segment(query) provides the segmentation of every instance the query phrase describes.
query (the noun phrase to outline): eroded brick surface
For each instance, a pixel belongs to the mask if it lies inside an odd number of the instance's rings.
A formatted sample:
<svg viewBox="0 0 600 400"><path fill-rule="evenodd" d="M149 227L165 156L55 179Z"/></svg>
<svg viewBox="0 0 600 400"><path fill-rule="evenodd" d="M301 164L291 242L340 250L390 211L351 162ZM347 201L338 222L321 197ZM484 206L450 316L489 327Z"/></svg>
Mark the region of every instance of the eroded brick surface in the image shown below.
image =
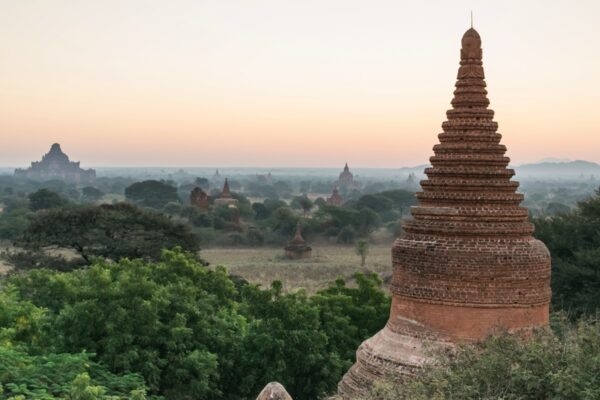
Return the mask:
<svg viewBox="0 0 600 400"><path fill-rule="evenodd" d="M496 132L498 124L493 121L494 112L489 109L482 61L481 38L471 27L462 38L461 59L452 105L431 158L431 167L424 170L428 178L421 182L422 191L417 194L419 205L411 209L412 218L404 224L404 233L394 244L392 251L393 279L391 288L393 299L389 321L384 329L361 345L357 352L357 361L339 384L339 395L345 399L356 399L376 380L388 375L398 379L410 379L427 359L425 347L451 346L458 341L478 341L498 331L523 332L548 324L550 294L550 255L544 244L532 237L533 225L527 221L527 210L519 205L524 196L516 192L519 183L510 180L515 171L508 169L509 158L505 157L506 147L500 143L501 135Z"/></svg>

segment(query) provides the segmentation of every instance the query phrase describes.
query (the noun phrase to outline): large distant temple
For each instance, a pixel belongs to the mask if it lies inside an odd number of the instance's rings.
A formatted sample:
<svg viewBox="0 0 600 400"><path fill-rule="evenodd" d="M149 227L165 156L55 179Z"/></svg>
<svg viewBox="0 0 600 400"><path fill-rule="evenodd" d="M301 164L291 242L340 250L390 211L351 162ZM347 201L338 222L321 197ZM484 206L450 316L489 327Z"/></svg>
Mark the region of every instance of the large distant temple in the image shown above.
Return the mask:
<svg viewBox="0 0 600 400"><path fill-rule="evenodd" d="M68 156L61 150L60 144L56 143L51 146L50 151L43 156L41 161L36 162L32 162L30 167L26 169L16 169L14 175L17 177L22 177L40 181L53 180L57 179L72 183L85 183L95 180L96 176L95 170L91 169L84 170L80 166L80 162L74 162L70 161Z"/></svg>
<svg viewBox="0 0 600 400"><path fill-rule="evenodd" d="M340 173L338 181L338 186L345 189L348 188L354 187L355 185L353 174L350 172L347 162L342 172L343 173Z"/></svg>
<svg viewBox="0 0 600 400"><path fill-rule="evenodd" d="M533 237L533 226L528 220L528 210L520 205L524 195L515 192L519 183L510 180L515 171L507 168L510 159L505 156L506 147L501 144L493 110L489 109L482 60L481 38L472 27L463 35L460 66L452 103L431 160L432 167L425 170L428 179L421 182L422 191L417 193L419 205L412 208L412 219L403 223L403 233L392 247L393 278L391 286L392 303L388 322L382 330L359 347L356 362L339 384L339 393L343 399L359 399L374 381L387 376L401 380L412 377L431 356L427 349L450 347L456 343L478 341L496 332L520 332L526 334L535 328L547 326L549 322L550 280L550 255L545 245Z"/></svg>

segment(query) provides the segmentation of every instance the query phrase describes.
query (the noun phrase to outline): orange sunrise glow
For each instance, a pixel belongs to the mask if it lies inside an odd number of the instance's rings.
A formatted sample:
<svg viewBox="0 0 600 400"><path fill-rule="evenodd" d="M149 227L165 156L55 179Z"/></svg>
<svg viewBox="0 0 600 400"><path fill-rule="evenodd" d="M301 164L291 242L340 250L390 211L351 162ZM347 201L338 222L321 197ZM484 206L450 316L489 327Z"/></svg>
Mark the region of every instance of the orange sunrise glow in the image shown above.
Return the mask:
<svg viewBox="0 0 600 400"><path fill-rule="evenodd" d="M413 2L391 1L167 1L54 1L39 2L7 1L0 6L0 119L2 166L24 166L58 141L72 158L88 166L303 166L338 167L346 161L357 167L397 167L427 163L450 104L459 58L456 41L469 26L470 10L474 11L476 28L483 36L483 58L492 109L513 163L533 162L549 156L600 162L600 119L595 107L600 103L600 50L597 31L600 4L596 1Z"/></svg>

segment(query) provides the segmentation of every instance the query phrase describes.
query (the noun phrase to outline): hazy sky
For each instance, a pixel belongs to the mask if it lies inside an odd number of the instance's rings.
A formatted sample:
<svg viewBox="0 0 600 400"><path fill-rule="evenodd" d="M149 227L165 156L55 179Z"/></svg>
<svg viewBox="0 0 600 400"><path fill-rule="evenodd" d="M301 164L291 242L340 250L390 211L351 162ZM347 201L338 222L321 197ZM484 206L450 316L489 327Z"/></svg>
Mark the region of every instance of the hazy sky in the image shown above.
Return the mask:
<svg viewBox="0 0 600 400"><path fill-rule="evenodd" d="M347 160L351 167L395 167L427 163L450 104L458 66L461 35L469 28L470 10L474 11L475 27L482 36L489 96L509 155L516 164L551 157L600 161L600 0L539 1L263 0L136 0L0 0L0 165L24 165L41 157L54 141L83 166L129 165L248 166L341 166Z"/></svg>

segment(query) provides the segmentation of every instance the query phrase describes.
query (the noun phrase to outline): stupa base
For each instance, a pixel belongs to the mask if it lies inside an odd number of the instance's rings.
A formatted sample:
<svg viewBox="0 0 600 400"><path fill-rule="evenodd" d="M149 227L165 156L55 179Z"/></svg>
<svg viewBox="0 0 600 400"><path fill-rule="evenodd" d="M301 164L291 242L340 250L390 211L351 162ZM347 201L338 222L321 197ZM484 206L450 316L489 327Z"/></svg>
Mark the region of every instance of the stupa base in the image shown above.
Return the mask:
<svg viewBox="0 0 600 400"><path fill-rule="evenodd" d="M432 341L394 332L387 326L371 338L363 342L357 351L357 361L344 376L338 385L338 398L345 400L358 399L367 394L374 382L385 379L391 379L398 381L408 378L412 378L429 358L430 349L448 346L447 342Z"/></svg>

